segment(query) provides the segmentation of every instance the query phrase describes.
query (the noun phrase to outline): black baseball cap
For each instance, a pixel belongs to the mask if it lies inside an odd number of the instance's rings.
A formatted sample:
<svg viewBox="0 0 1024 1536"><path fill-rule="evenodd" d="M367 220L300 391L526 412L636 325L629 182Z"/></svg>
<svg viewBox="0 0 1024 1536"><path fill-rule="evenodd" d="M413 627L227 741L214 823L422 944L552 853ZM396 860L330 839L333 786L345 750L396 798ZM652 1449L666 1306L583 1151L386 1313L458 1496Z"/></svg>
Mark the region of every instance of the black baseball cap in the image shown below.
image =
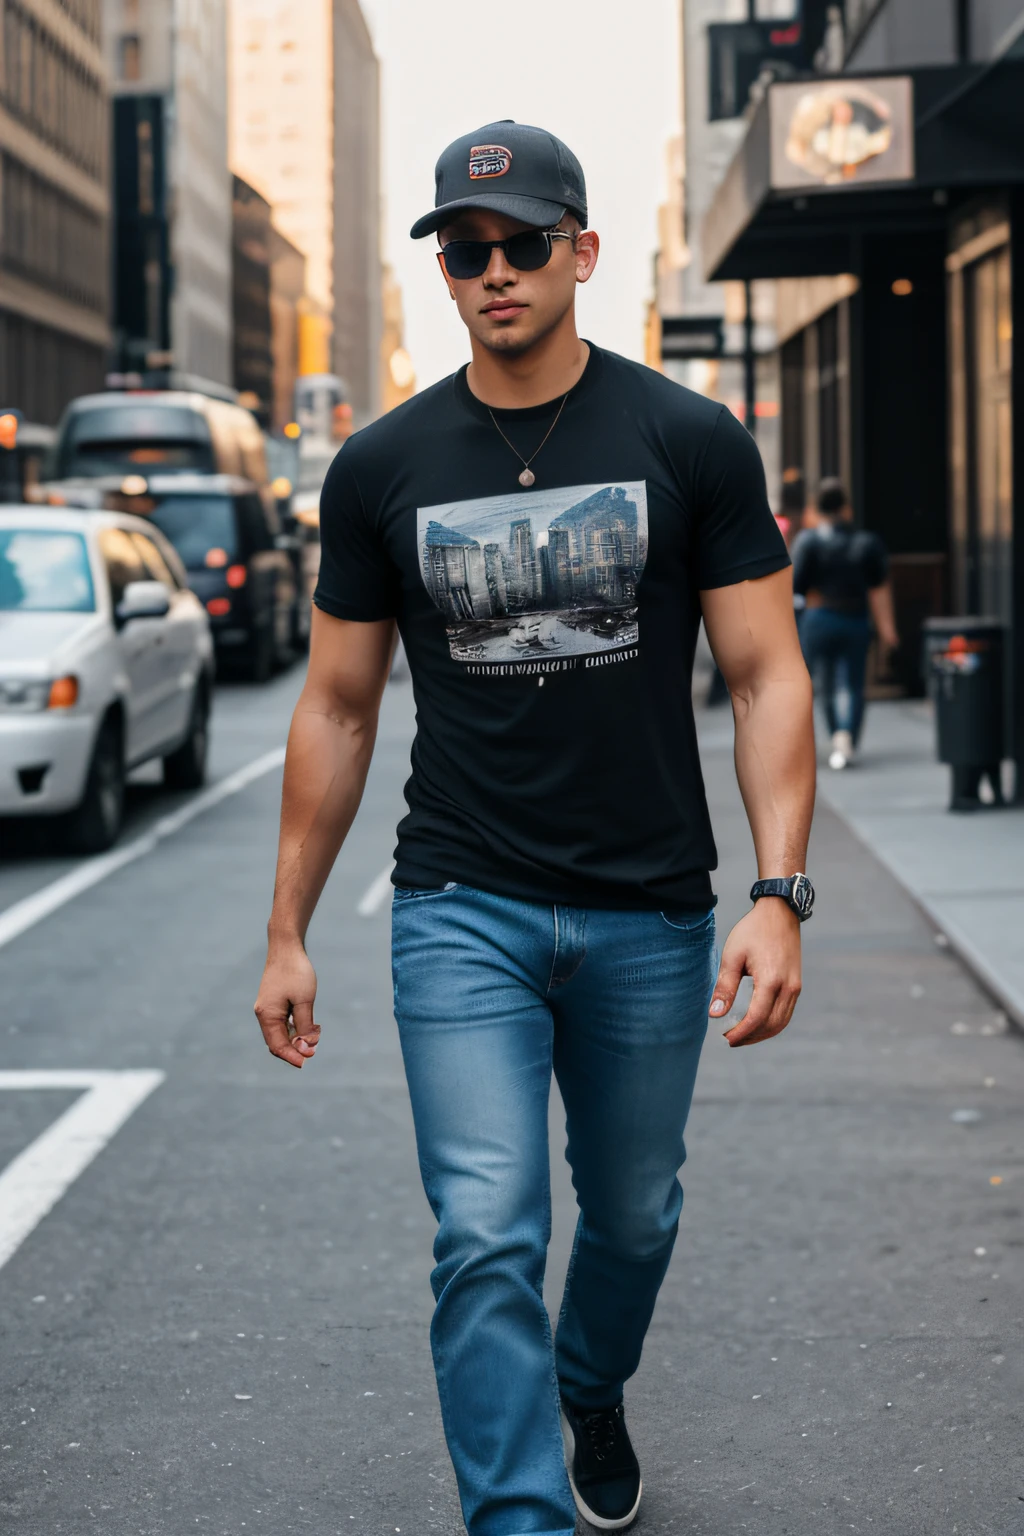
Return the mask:
<svg viewBox="0 0 1024 1536"><path fill-rule="evenodd" d="M435 208L412 225L411 236L415 240L437 232L461 212L476 208L508 215L535 227L554 227L568 210L579 218L584 229L588 224L585 180L579 161L562 141L546 130L504 119L487 125L451 143L442 153L435 168Z"/></svg>

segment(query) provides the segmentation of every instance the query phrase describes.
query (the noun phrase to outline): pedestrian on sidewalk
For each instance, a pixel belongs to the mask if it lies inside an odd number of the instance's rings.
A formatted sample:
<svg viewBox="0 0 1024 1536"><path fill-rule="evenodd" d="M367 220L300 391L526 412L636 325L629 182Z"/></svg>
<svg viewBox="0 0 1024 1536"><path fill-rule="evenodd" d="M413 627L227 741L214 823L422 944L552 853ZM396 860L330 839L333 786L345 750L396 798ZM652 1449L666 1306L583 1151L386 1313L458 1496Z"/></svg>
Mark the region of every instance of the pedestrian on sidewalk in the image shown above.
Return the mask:
<svg viewBox="0 0 1024 1536"><path fill-rule="evenodd" d="M807 664L825 712L830 738L829 767L840 771L854 762L864 723L866 670L873 626L881 644L888 650L899 647L885 544L877 534L855 527L849 499L841 481L832 477L822 480L817 497L818 523L800 533L793 551L793 592L805 601L800 623L800 638Z"/></svg>
<svg viewBox="0 0 1024 1536"><path fill-rule="evenodd" d="M578 337L574 297L599 260L580 163L551 133L501 120L450 144L437 163L436 206L412 228L413 238L438 235L440 275L470 335L471 363L349 439L331 467L321 498L322 560L307 681L293 719L285 771L281 840L267 964L255 1009L271 1052L299 1068L315 1053L315 975L304 946L307 925L361 797L398 625L415 688L418 727L393 879L393 990L425 1191L438 1222L431 1336L443 1421L470 1536L571 1536L577 1509L600 1530L625 1529L640 1508L641 1478L622 1409L677 1234L685 1125L707 1021L728 1015L743 975L754 977L753 1002L725 1036L732 1047L769 1040L788 1025L800 988L800 925L814 898L804 867L815 780L810 686L796 636L788 556L768 505L758 449L727 409ZM701 776L691 698L693 655L701 615L735 705L738 770L761 877L715 971L714 847ZM563 1096L580 1221L554 1339L541 1293L550 1229L548 1099L552 1070Z"/></svg>

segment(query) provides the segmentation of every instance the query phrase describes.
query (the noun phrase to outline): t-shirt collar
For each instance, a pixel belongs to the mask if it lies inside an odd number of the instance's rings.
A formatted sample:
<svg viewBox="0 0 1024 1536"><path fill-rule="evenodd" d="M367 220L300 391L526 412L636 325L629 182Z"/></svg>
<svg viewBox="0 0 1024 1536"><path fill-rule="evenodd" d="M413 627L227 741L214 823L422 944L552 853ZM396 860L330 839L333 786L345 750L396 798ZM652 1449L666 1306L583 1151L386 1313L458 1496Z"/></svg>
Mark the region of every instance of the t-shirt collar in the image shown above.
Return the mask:
<svg viewBox="0 0 1024 1536"><path fill-rule="evenodd" d="M602 350L588 341L589 353L588 361L580 378L568 393L567 409L590 393L596 385L604 364ZM453 379L456 398L474 417L483 422L490 423L491 409L474 395L467 382L468 363L455 374ZM548 401L526 408L493 408L493 415L500 420L522 421L527 422L535 418L546 419L563 398L559 395Z"/></svg>

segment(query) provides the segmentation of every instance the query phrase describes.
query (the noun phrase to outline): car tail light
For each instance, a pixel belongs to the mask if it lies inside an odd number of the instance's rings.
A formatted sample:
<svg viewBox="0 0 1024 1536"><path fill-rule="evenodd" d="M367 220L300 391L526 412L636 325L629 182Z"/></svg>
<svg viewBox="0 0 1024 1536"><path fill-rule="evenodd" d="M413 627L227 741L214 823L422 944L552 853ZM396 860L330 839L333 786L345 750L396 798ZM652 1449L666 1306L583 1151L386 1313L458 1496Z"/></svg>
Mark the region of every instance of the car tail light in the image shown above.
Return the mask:
<svg viewBox="0 0 1024 1536"><path fill-rule="evenodd" d="M228 566L228 554L223 548L217 547L213 547L207 551L204 561L207 568L214 569L222 568Z"/></svg>
<svg viewBox="0 0 1024 1536"><path fill-rule="evenodd" d="M226 582L229 587L235 589L240 588L245 585L247 578L247 569L245 565L237 564L228 567L226 573Z"/></svg>
<svg viewBox="0 0 1024 1536"><path fill-rule="evenodd" d="M227 615L230 611L231 606L230 599L223 597L216 597L207 601L206 608L209 614L214 617L222 617Z"/></svg>
<svg viewBox="0 0 1024 1536"><path fill-rule="evenodd" d="M48 701L48 708L69 708L76 704L79 694L78 680L73 674L56 679L50 686Z"/></svg>

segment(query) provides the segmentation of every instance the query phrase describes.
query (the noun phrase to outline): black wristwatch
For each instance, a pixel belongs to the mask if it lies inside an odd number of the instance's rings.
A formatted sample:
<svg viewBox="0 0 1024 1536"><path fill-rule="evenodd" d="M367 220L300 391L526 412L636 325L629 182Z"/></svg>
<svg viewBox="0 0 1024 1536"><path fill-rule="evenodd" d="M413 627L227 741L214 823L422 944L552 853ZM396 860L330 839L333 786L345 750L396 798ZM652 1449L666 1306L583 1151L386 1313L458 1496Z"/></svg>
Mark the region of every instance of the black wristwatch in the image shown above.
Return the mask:
<svg viewBox="0 0 1024 1536"><path fill-rule="evenodd" d="M798 873L791 877L763 879L756 881L750 890L750 898L754 902L763 897L770 896L783 898L803 923L812 915L815 898L814 888L809 878L804 873Z"/></svg>

